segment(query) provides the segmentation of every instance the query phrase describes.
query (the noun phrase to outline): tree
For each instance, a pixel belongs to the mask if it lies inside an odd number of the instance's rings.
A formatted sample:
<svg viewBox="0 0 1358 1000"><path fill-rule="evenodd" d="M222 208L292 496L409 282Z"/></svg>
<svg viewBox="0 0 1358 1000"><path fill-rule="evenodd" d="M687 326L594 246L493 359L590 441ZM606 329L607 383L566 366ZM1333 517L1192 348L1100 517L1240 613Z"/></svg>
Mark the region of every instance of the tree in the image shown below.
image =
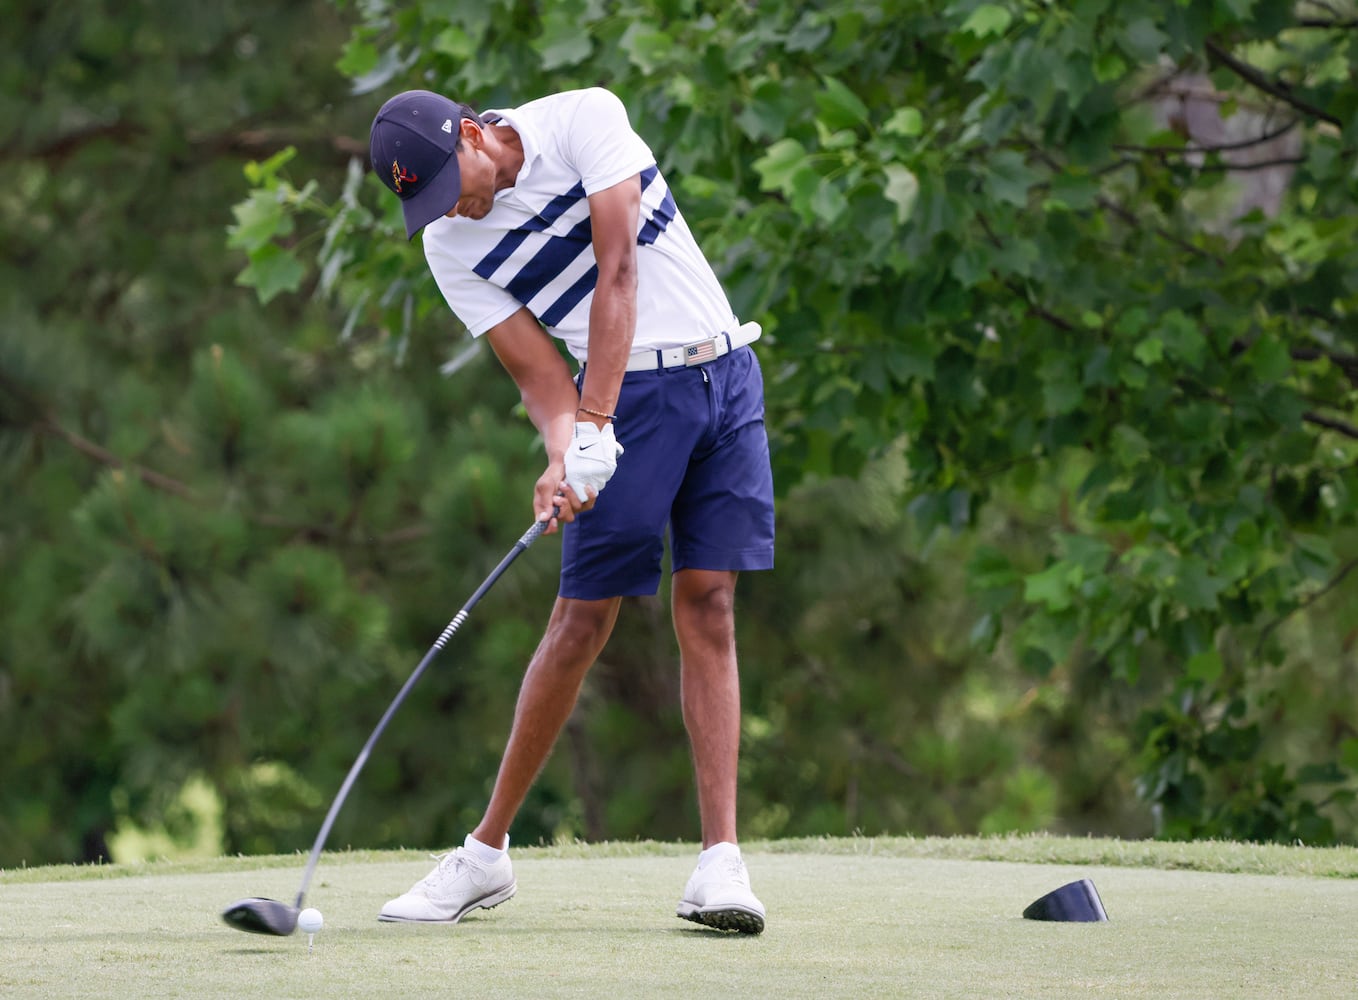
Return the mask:
<svg viewBox="0 0 1358 1000"><path fill-rule="evenodd" d="M162 826L185 842L195 821L184 790L208 786L220 802L224 851L302 850L376 717L454 610L523 528L542 456L510 383L453 322L364 157L367 123L385 93L411 84L446 89L486 108L567 86L606 84L623 96L744 317L760 319L780 500L779 571L741 580L745 835L1032 830L1353 841L1358 533L1354 529L1353 6L1349 3L923 3L494 2L236 5L213 14L170 5L14 7L0 71L6 167L0 297L0 865L99 859L122 825ZM438 846L460 838L484 803L518 682L555 586L550 544L519 559L401 711L342 813L331 844ZM513 836L690 837L695 829L665 594L630 604Z"/></svg>
<svg viewBox="0 0 1358 1000"><path fill-rule="evenodd" d="M743 314L763 320L773 357L768 403L781 484L859 472L870 459L903 445L913 515L927 531L965 531L982 541L966 571L980 611L973 633L980 648L1043 678L1155 692L1138 728L1142 796L1163 835L1328 840L1350 836L1358 743L1351 718L1332 712L1298 755L1273 723L1309 662L1283 644L1289 621L1326 603L1352 615L1358 484L1355 184L1358 114L1352 4L1226 0L1035 2L974 0L706 5L687 0L537 4L507 0L489 5L366 5L341 63L362 92L428 85L486 108L563 87L604 83L621 95L683 197L686 212ZM417 257L399 244L395 202L357 177L328 205L289 182L279 163L264 165L235 232L262 297L299 286L312 270L357 327L402 331L438 305ZM315 209L328 227L320 253L298 252L290 232ZM1353 688L1349 639L1338 683Z"/></svg>
<svg viewBox="0 0 1358 1000"><path fill-rule="evenodd" d="M350 152L330 140L344 83L333 70L333 53L348 30L328 4L238 4L214 14L161 2L127 10L86 3L58 9L36 4L11 5L2 61L4 155L10 183L0 201L6 241L0 273L0 455L5 497L0 542L0 865L108 857L107 837L123 821L158 821L182 832L178 792L194 774L207 774L226 794L233 847L248 845L269 788L282 800L312 801L316 793L268 764L283 747L299 762L315 719L350 708L354 693L328 698L327 675L372 678L386 610L349 577L343 560L319 545L331 523L320 496L328 486L341 512L354 504L346 484L325 482L336 462L312 464L304 509L276 473L327 435L347 431L353 444L386 421L376 387L364 395L313 374L334 343L313 309L275 310L269 319L232 282L236 268L221 241L243 164L288 142L310 152L324 180L341 177ZM291 807L278 840L301 839ZM331 428L306 411L341 413Z"/></svg>

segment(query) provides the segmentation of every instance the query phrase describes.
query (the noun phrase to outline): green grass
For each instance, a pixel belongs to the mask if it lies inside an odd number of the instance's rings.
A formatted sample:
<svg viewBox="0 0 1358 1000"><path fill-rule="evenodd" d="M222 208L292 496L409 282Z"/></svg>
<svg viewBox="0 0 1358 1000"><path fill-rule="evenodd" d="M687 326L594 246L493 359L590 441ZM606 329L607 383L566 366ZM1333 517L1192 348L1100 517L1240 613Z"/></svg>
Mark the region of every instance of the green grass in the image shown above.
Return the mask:
<svg viewBox="0 0 1358 1000"><path fill-rule="evenodd" d="M250 894L291 900L305 859L294 856L120 866L61 867L0 871L0 995L23 997L691 997L1306 997L1349 997L1358 992L1352 933L1358 925L1358 850L1213 843L1175 844L1027 837L982 839L855 838L746 843L754 887L769 909L768 931L756 938L721 935L673 917L674 904L694 861L695 845L630 843L514 850L519 896L493 911L479 911L456 927L378 924L377 908L429 870L428 856L414 852L344 852L324 856L307 900L325 913L326 925L309 952L305 934L279 939L240 934L219 923L220 908ZM1027 903L1068 880L1091 877L1111 917L1107 924L1047 924L1020 919Z"/></svg>

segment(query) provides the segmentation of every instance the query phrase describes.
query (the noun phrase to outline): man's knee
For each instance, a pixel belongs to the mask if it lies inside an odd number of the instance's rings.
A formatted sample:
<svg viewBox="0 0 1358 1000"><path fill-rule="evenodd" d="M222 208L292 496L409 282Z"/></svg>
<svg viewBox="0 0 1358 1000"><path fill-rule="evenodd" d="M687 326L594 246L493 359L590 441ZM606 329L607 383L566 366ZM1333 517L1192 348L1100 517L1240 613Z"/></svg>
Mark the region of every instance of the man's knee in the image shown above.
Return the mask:
<svg viewBox="0 0 1358 1000"><path fill-rule="evenodd" d="M583 658L592 661L598 654L607 640L616 619L618 603L616 599L593 601L558 599L544 639L544 644L549 645L558 659L575 661Z"/></svg>
<svg viewBox="0 0 1358 1000"><path fill-rule="evenodd" d="M674 584L674 610L677 629L692 627L702 634L713 637L733 632L734 609L735 573L686 570L676 574Z"/></svg>

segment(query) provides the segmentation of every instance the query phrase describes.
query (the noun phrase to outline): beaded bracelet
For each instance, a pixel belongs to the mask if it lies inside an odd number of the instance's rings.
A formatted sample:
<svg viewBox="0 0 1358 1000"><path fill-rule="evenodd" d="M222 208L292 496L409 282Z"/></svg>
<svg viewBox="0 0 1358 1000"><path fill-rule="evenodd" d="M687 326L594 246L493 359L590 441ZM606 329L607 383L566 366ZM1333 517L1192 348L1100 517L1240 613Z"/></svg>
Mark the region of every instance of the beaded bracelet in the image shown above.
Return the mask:
<svg viewBox="0 0 1358 1000"><path fill-rule="evenodd" d="M581 412L604 419L611 421L616 421L616 415L592 409L584 406L577 407L577 412Z"/></svg>

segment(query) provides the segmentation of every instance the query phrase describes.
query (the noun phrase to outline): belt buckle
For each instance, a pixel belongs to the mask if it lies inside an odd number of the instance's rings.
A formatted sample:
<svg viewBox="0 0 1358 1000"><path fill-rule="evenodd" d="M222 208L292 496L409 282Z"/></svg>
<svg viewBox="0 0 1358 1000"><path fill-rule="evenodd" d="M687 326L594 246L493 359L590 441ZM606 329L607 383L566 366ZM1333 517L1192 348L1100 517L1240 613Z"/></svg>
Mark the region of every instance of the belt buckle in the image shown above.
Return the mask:
<svg viewBox="0 0 1358 1000"><path fill-rule="evenodd" d="M691 367L705 362L714 360L718 357L717 348L717 338L711 338L687 345L682 348L685 367Z"/></svg>

